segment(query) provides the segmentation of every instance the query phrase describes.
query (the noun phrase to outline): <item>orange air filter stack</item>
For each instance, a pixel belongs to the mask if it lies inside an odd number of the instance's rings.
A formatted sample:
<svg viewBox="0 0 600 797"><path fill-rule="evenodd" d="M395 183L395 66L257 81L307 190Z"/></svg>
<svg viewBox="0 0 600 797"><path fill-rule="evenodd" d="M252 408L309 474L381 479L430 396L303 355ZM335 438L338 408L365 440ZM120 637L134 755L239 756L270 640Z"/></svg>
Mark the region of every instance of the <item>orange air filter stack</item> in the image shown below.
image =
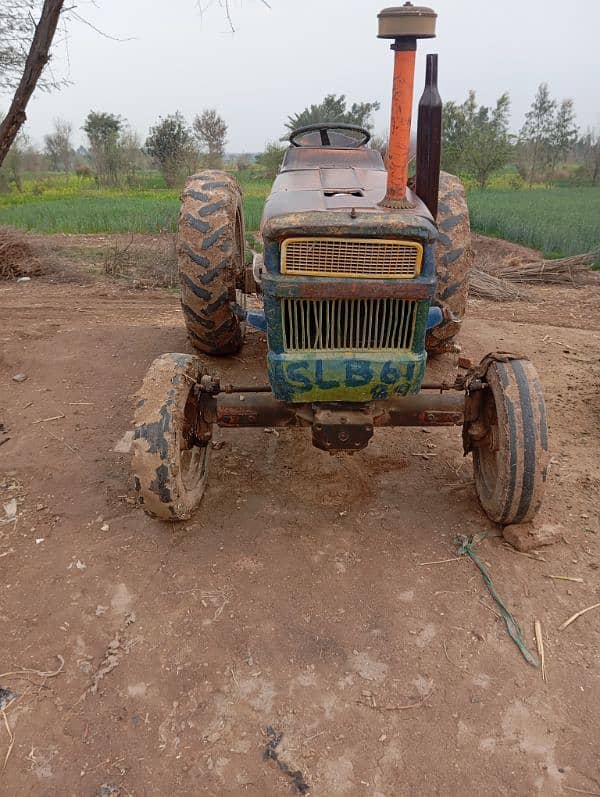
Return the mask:
<svg viewBox="0 0 600 797"><path fill-rule="evenodd" d="M380 204L384 207L400 209L413 207L406 195L408 171L416 48L417 38L435 38L436 13L430 8L413 5L409 1L402 6L386 8L378 15L379 23L378 38L393 39L391 48L394 52L394 71L388 155L388 170L386 195Z"/></svg>

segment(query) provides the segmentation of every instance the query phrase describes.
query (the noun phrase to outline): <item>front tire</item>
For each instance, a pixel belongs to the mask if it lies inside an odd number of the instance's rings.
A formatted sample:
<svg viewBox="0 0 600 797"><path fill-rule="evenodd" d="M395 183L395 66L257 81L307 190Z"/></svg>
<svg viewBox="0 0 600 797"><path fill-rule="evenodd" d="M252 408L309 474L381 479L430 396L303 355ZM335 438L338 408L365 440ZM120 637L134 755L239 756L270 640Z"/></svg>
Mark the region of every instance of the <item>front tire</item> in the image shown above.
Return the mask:
<svg viewBox="0 0 600 797"><path fill-rule="evenodd" d="M170 353L157 358L149 368L139 392L134 418L134 431L132 468L139 502L149 516L165 520L187 520L200 503L204 493L207 476L210 445L199 445L194 435L198 409L193 389L203 375L200 359L191 355Z"/></svg>
<svg viewBox="0 0 600 797"><path fill-rule="evenodd" d="M228 173L217 171L203 171L189 178L183 191L178 228L178 257L182 307L189 338L194 348L203 353L213 355L223 355L237 352L242 344L242 331L232 305L236 298L236 288L244 282L244 229L241 190L236 180Z"/></svg>
<svg viewBox="0 0 600 797"><path fill-rule="evenodd" d="M477 439L472 442L475 488L482 507L491 520L502 525L522 523L531 520L539 510L545 489L548 459L548 436L545 406L536 370L530 361L522 359L512 359L505 361L491 361L484 376L487 386L481 392Z"/></svg>

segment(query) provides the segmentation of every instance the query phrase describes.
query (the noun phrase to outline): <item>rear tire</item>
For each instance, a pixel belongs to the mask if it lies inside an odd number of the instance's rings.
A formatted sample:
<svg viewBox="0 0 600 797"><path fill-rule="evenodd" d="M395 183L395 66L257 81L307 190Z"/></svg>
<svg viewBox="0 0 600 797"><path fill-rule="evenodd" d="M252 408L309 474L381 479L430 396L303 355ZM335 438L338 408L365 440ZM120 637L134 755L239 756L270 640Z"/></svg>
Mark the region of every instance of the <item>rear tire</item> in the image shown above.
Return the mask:
<svg viewBox="0 0 600 797"><path fill-rule="evenodd" d="M440 176L439 199L437 222L439 230L439 236L435 248L437 286L435 299L442 306L446 306L458 320L446 320L429 332L426 341L427 352L438 353L455 350L454 339L460 330L460 324L465 314L467 304L469 280L473 262L469 213L464 187L458 177L441 171Z"/></svg>
<svg viewBox="0 0 600 797"><path fill-rule="evenodd" d="M132 465L138 499L145 512L152 517L171 521L188 519L201 501L206 484L210 445L199 445L194 435L198 410L193 388L202 376L202 365L198 358L190 355L169 353L157 358L149 368L139 392L134 418L133 460Z"/></svg>
<svg viewBox="0 0 600 797"><path fill-rule="evenodd" d="M227 173L218 171L203 171L189 178L183 191L178 228L178 257L182 308L190 341L198 351L212 355L221 355L238 352L242 344L242 330L232 305L236 298L236 287L242 287L244 275L244 229L241 190L236 180Z"/></svg>
<svg viewBox="0 0 600 797"><path fill-rule="evenodd" d="M548 438L545 407L540 384L534 367L529 360L512 359L505 362L493 361L488 366L485 377L488 386L482 392L478 423L480 429L487 433L472 444L475 486L482 507L491 520L502 525L522 523L531 520L539 511L545 488L548 459Z"/></svg>

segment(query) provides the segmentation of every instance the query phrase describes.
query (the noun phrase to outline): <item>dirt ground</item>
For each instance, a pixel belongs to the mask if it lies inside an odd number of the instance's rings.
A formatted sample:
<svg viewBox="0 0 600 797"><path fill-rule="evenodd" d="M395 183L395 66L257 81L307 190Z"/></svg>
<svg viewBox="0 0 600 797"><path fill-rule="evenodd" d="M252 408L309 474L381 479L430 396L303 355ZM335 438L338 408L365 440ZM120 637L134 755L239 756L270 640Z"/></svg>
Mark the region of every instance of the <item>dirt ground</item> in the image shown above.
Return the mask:
<svg viewBox="0 0 600 797"><path fill-rule="evenodd" d="M600 793L598 702L600 698L600 610L591 611L561 632L558 626L576 611L600 601L600 375L599 288L534 288L534 301L506 304L473 301L461 340L465 354L476 359L496 348L528 353L539 369L548 407L552 462L543 516L564 526L564 540L533 555L519 554L494 536L478 546L500 594L518 619L528 645L535 650L534 620L542 623L549 681L525 661L510 638L472 561L456 557L455 534L496 533L478 506L458 430L379 430L369 449L352 457L332 457L311 447L307 432L234 431L218 434L224 445L213 452L208 493L194 521L172 527L150 519L134 506L128 455L113 450L131 425L133 396L150 361L165 351L189 351L176 295L166 290L140 291L100 276L67 282L51 278L0 284L0 513L16 497L17 519L0 524L0 688L0 706L9 703L0 721L0 794L47 797L141 795L369 795L551 795ZM210 370L241 382L264 379L262 335L252 334L239 357L210 360Z"/></svg>

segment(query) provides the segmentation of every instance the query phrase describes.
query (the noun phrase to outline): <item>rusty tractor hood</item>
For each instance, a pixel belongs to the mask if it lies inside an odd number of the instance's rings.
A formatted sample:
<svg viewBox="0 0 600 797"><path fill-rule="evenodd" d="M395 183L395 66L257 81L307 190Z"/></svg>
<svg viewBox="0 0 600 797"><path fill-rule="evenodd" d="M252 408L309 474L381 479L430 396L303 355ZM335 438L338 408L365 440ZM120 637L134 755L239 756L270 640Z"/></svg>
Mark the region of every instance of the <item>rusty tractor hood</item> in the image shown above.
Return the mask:
<svg viewBox="0 0 600 797"><path fill-rule="evenodd" d="M435 229L433 219L425 204L408 188L408 198L416 204L413 209L400 211L382 208L379 204L386 192L387 173L379 151L362 148L303 147L289 147L280 172L275 180L264 209L261 225L262 234L272 238L279 238L287 224L297 233L297 226L310 227L315 224L328 226L340 224L345 227L356 228L358 234L367 214L370 223L391 233L409 227L413 229L422 227L426 238L435 238ZM315 214L324 214L319 222Z"/></svg>

